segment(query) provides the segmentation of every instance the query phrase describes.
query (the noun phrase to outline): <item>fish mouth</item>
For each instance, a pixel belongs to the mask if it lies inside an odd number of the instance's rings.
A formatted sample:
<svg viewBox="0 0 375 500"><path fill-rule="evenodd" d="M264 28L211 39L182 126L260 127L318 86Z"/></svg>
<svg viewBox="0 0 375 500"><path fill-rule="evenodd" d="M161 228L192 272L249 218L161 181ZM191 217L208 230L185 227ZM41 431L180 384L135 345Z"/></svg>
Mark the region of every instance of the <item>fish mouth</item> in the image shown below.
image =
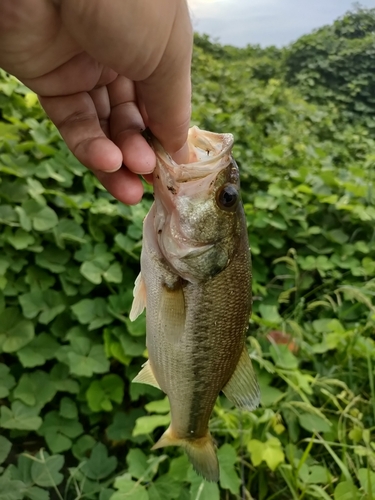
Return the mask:
<svg viewBox="0 0 375 500"><path fill-rule="evenodd" d="M228 165L230 161L231 151L234 139L232 134L228 133L222 134L204 131L195 126L189 130L188 136L189 156L189 163L177 164L172 158L164 149L156 138L152 138L152 146L160 164L160 170L167 169L169 179L173 181L172 189L168 188L170 191L177 188L176 184L188 182L194 180L203 178L210 174L217 173Z"/></svg>

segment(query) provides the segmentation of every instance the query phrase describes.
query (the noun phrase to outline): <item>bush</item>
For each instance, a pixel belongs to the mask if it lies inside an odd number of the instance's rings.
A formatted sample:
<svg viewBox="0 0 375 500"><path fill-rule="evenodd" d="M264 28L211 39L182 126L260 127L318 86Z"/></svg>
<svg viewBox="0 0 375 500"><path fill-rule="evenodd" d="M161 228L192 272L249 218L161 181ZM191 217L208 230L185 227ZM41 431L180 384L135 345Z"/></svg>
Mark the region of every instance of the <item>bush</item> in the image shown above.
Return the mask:
<svg viewBox="0 0 375 500"><path fill-rule="evenodd" d="M338 107L347 121L361 119L374 133L375 123L373 119L375 104L375 75L373 69L375 65L375 9L364 9L359 7L354 11L348 13L332 25L324 27L311 34L302 37L293 44L286 53L285 61L286 71L286 80L289 84L298 86L304 96L316 103L325 104L329 102Z"/></svg>

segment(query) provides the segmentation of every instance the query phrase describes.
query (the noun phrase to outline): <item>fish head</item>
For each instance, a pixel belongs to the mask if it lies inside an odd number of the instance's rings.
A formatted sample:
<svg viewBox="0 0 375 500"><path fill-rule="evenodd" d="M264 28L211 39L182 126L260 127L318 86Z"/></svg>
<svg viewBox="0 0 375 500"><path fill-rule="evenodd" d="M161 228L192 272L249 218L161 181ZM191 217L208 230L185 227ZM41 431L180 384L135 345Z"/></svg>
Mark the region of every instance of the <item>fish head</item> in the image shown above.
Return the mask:
<svg viewBox="0 0 375 500"><path fill-rule="evenodd" d="M190 281L206 280L215 276L228 266L243 235L243 209L240 197L239 169L231 154L233 139L232 134L219 134L203 131L194 126L189 133L190 163L177 165L157 142L154 148L157 158L157 166L154 174L155 210L154 228L159 248L167 263L184 279Z"/></svg>

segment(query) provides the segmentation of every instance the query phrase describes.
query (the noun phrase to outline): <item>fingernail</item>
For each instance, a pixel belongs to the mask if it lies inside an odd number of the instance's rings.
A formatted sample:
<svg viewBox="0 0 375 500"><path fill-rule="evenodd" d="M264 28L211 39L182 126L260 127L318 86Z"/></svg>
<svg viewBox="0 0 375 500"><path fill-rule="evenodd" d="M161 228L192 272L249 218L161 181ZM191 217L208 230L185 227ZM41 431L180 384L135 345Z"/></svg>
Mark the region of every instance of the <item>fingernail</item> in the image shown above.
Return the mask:
<svg viewBox="0 0 375 500"><path fill-rule="evenodd" d="M112 169L109 169L103 170L103 172L108 173L113 173L117 171L121 168L123 164L120 164L120 166L118 166Z"/></svg>

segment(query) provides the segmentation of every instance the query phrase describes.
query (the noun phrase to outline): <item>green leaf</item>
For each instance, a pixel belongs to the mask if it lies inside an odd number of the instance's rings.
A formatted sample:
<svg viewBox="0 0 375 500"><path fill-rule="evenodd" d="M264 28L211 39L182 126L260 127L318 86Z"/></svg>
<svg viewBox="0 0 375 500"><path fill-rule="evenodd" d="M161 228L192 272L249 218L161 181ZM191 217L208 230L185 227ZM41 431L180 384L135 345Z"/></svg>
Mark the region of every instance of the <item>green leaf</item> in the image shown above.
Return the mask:
<svg viewBox="0 0 375 500"><path fill-rule="evenodd" d="M3 352L12 353L22 348L32 340L34 336L34 327L32 322L27 320L23 320L17 308L8 308L0 314L0 348Z"/></svg>
<svg viewBox="0 0 375 500"><path fill-rule="evenodd" d="M65 310L64 297L62 294L53 290L44 291L37 290L19 296L19 299L25 318L35 318L40 313L41 313L38 319L40 323L45 324L49 323L59 314Z"/></svg>
<svg viewBox="0 0 375 500"><path fill-rule="evenodd" d="M112 283L121 283L123 278L122 270L120 264L116 262L116 263L112 264L103 274L104 279L109 282Z"/></svg>
<svg viewBox="0 0 375 500"><path fill-rule="evenodd" d="M144 411L139 408L131 410L129 413L119 412L115 413L113 418L113 422L107 427L106 432L108 439L115 441L119 441L132 440L132 432L134 428L135 424L137 418L144 415Z"/></svg>
<svg viewBox="0 0 375 500"><path fill-rule="evenodd" d="M117 460L115 456L108 457L108 453L107 449L103 443L97 443L92 450L89 460L82 466L81 470L89 479L98 480L104 479L114 472L117 466Z"/></svg>
<svg viewBox="0 0 375 500"><path fill-rule="evenodd" d="M318 483L325 484L331 482L331 476L329 472L325 467L317 465L310 465L312 466L301 467L299 474L300 478L307 484L320 484Z"/></svg>
<svg viewBox="0 0 375 500"><path fill-rule="evenodd" d="M264 320L272 324L280 324L281 320L281 318L278 312L278 310L277 306L262 304L260 304L259 309L260 312Z"/></svg>
<svg viewBox="0 0 375 500"><path fill-rule="evenodd" d="M335 242L341 245L345 243L349 240L349 236L340 229L338 228L339 229L335 229L328 232L327 235L330 240Z"/></svg>
<svg viewBox="0 0 375 500"><path fill-rule="evenodd" d="M42 419L38 415L41 410L37 407L30 407L19 401L14 401L11 405L11 409L5 406L0 407L0 427L9 429L26 430L35 431L42 425Z"/></svg>
<svg viewBox="0 0 375 500"><path fill-rule="evenodd" d="M270 347L270 354L276 365L282 368L293 370L298 368L298 360L290 350L289 350L287 345L279 344L272 344Z"/></svg>
<svg viewBox="0 0 375 500"><path fill-rule="evenodd" d="M135 338L129 335L126 328L122 327L117 327L113 329L113 333L119 340L125 356L135 357L143 354L145 350L145 345L144 338Z"/></svg>
<svg viewBox="0 0 375 500"><path fill-rule="evenodd" d="M6 272L10 264L9 260L6 258L2 256L0 256L0 275L4 275Z"/></svg>
<svg viewBox="0 0 375 500"><path fill-rule="evenodd" d="M172 460L170 464L168 475L169 476L177 481L182 482L186 480L188 472L190 465L187 456L184 454L179 457Z"/></svg>
<svg viewBox="0 0 375 500"><path fill-rule="evenodd" d="M80 268L81 273L86 279L95 284L100 284L102 281L102 276L104 272L103 266L102 266L100 262L93 261L89 261L83 263Z"/></svg>
<svg viewBox="0 0 375 500"><path fill-rule="evenodd" d="M361 486L370 498L375 496L375 472L369 469L361 468L358 471L358 476Z"/></svg>
<svg viewBox="0 0 375 500"><path fill-rule="evenodd" d="M46 290L52 287L55 283L55 278L48 273L44 271L40 268L35 266L29 266L27 269L27 275L25 279L26 283L30 284L30 291L41 290Z"/></svg>
<svg viewBox="0 0 375 500"><path fill-rule="evenodd" d="M141 314L136 320L132 322L127 318L125 318L125 323L128 331L132 336L136 336L136 337L145 335L146 331L146 323L145 314Z"/></svg>
<svg viewBox="0 0 375 500"><path fill-rule="evenodd" d="M148 491L150 500L158 500L177 499L180 497L181 489L185 486L179 481L175 480L171 478L169 474L164 474L156 479L156 481L153 481Z"/></svg>
<svg viewBox="0 0 375 500"><path fill-rule="evenodd" d="M67 450L72 447L72 440L83 433L83 428L81 423L77 420L68 419L60 415L55 411L50 411L44 418L43 424L38 431L38 434L44 436L49 447L53 453L59 453Z"/></svg>
<svg viewBox="0 0 375 500"><path fill-rule="evenodd" d="M4 364L0 363L0 399L6 398L9 394L10 389L14 387L16 383L14 378L10 373L10 369Z"/></svg>
<svg viewBox="0 0 375 500"><path fill-rule="evenodd" d="M35 230L40 231L47 231L55 227L58 223L58 218L56 212L48 206L44 207L33 216L32 217L32 223Z"/></svg>
<svg viewBox="0 0 375 500"><path fill-rule="evenodd" d="M203 479L199 476L193 471L190 474L190 480L191 484L190 491L190 498L196 500L196 499L203 500L219 500L220 498L219 486L215 483L208 482Z"/></svg>
<svg viewBox="0 0 375 500"><path fill-rule="evenodd" d="M61 416L67 419L77 419L78 417L78 411L76 403L71 399L67 397L63 397L60 402L60 412L59 412Z"/></svg>
<svg viewBox="0 0 375 500"><path fill-rule="evenodd" d="M285 458L284 453L282 449L280 440L276 438L269 438L266 442L262 442L254 439L249 441L247 448L251 455L251 459L254 466L258 466L263 461L265 461L270 469L273 471L282 463L284 462Z"/></svg>
<svg viewBox="0 0 375 500"><path fill-rule="evenodd" d="M140 485L138 482L132 481L126 473L124 476L120 476L115 479L114 486L118 491L111 496L110 500L149 500L148 494L144 486Z"/></svg>
<svg viewBox="0 0 375 500"><path fill-rule="evenodd" d="M0 478L0 500L22 500L24 497L24 484L20 481L11 479L5 475L1 475Z"/></svg>
<svg viewBox="0 0 375 500"><path fill-rule="evenodd" d="M330 422L323 418L318 415L310 413L304 413L299 415L298 416L299 422L301 426L308 431L312 433L318 432L319 433L328 432L331 430L331 426Z"/></svg>
<svg viewBox="0 0 375 500"><path fill-rule="evenodd" d="M266 407L268 406L272 406L278 402L279 400L285 396L285 393L279 389L276 388L268 385L269 384L262 383L262 379L260 377L259 382L261 398L261 402L262 406Z"/></svg>
<svg viewBox="0 0 375 500"><path fill-rule="evenodd" d="M133 477L140 480L145 481L150 481L157 472L160 462L164 460L167 457L147 457L142 450L136 448L129 451L126 460L128 464L128 473Z"/></svg>
<svg viewBox="0 0 375 500"><path fill-rule="evenodd" d="M15 206L15 211L18 213L19 217L20 224L23 230L27 231L25 232L30 232L32 228L32 224L30 218L25 211L21 206L17 206L16 208Z"/></svg>
<svg viewBox="0 0 375 500"><path fill-rule="evenodd" d="M54 246L47 246L41 253L36 255L35 260L37 265L54 273L63 273L66 269L65 264L69 261L70 257L70 253L68 251L62 250Z"/></svg>
<svg viewBox="0 0 375 500"><path fill-rule="evenodd" d="M30 486L32 487L28 487L25 491L25 497L31 500L50 500L50 496L48 491L40 488L36 486Z"/></svg>
<svg viewBox="0 0 375 500"><path fill-rule="evenodd" d="M17 215L14 209L9 205L0 205L0 223L5 224L10 226L14 226L17 225Z"/></svg>
<svg viewBox="0 0 375 500"><path fill-rule="evenodd" d="M18 480L22 481L26 487L30 486L32 484L31 471L32 461L32 457L27 456L23 455L19 455L17 459L17 466L13 463L8 469L12 478Z"/></svg>
<svg viewBox="0 0 375 500"><path fill-rule="evenodd" d="M59 345L53 337L46 333L41 333L32 340L28 345L17 351L17 355L22 365L26 368L32 368L36 366L42 365L48 360L53 358L58 349Z"/></svg>
<svg viewBox="0 0 375 500"><path fill-rule="evenodd" d="M110 499L115 492L113 489L109 488L102 488L100 492L99 499L100 500L110 500Z"/></svg>
<svg viewBox="0 0 375 500"><path fill-rule="evenodd" d="M86 393L87 402L91 410L95 412L103 411L112 411L113 407L111 401L113 401L119 404L122 402L124 391L124 382L117 374L110 374L103 377L100 381L96 380L91 383Z"/></svg>
<svg viewBox="0 0 375 500"><path fill-rule="evenodd" d="M140 417L136 420L136 424L133 432L133 436L136 436L144 434L149 434L153 432L157 427L169 425L170 421L170 415L152 415L150 416L146 416Z"/></svg>
<svg viewBox="0 0 375 500"><path fill-rule="evenodd" d="M10 441L3 436L0 435L0 464L2 464L4 462L8 455L11 449L12 445Z"/></svg>
<svg viewBox="0 0 375 500"><path fill-rule="evenodd" d="M55 364L50 373L50 378L53 382L58 391L68 392L76 395L79 391L79 385L76 381L69 378L69 368L65 365L61 363L57 363L59 364Z"/></svg>
<svg viewBox="0 0 375 500"><path fill-rule="evenodd" d="M64 247L66 241L71 241L76 242L81 244L85 242L84 236L85 234L83 228L73 220L65 218L61 218L58 223L54 230L54 234L59 246Z"/></svg>
<svg viewBox="0 0 375 500"><path fill-rule="evenodd" d="M56 393L56 386L49 380L49 375L45 372L39 370L32 373L24 373L21 377L16 388L14 390L14 397L22 401L29 406L33 406L37 405L40 408L53 399Z"/></svg>
<svg viewBox="0 0 375 500"><path fill-rule="evenodd" d="M97 298L92 300L90 299L84 299L77 303L71 307L73 312L77 318L80 323L84 325L89 325L89 329L91 330L102 327L103 325L111 323L114 319L108 313L107 304L103 298Z"/></svg>
<svg viewBox="0 0 375 500"><path fill-rule="evenodd" d="M64 476L60 471L64 464L64 457L61 455L54 455L50 456L47 452L41 450L36 456L31 467L31 476L36 485L42 487L49 487L58 486L63 480Z"/></svg>
<svg viewBox="0 0 375 500"><path fill-rule="evenodd" d="M241 483L241 479L238 476L234 466L237 461L237 454L235 450L232 446L228 444L224 444L218 451L218 457L220 468L220 484L223 489L228 489L235 495L239 493L239 488Z"/></svg>
<svg viewBox="0 0 375 500"><path fill-rule="evenodd" d="M72 452L75 457L80 461L86 460L87 456L87 452L92 450L92 449L96 443L95 439L91 436L86 434L82 436L75 442L72 448Z"/></svg>
<svg viewBox="0 0 375 500"><path fill-rule="evenodd" d="M68 352L68 360L70 368L71 373L79 376L90 377L95 373L104 373L108 371L110 365L109 361L105 356L104 349L102 345L94 345L90 350L86 356L81 355L74 352Z"/></svg>
<svg viewBox="0 0 375 500"><path fill-rule="evenodd" d="M145 408L148 412L153 413L166 413L170 411L170 405L168 397L167 396L161 400L159 400L153 401L145 405Z"/></svg>
<svg viewBox="0 0 375 500"><path fill-rule="evenodd" d="M22 250L27 248L35 243L35 238L30 234L22 229L17 229L15 233L7 237L8 242L17 250Z"/></svg>
<svg viewBox="0 0 375 500"><path fill-rule="evenodd" d="M359 500L360 497L358 488L354 485L352 481L344 481L337 484L337 485L334 492L334 500Z"/></svg>

